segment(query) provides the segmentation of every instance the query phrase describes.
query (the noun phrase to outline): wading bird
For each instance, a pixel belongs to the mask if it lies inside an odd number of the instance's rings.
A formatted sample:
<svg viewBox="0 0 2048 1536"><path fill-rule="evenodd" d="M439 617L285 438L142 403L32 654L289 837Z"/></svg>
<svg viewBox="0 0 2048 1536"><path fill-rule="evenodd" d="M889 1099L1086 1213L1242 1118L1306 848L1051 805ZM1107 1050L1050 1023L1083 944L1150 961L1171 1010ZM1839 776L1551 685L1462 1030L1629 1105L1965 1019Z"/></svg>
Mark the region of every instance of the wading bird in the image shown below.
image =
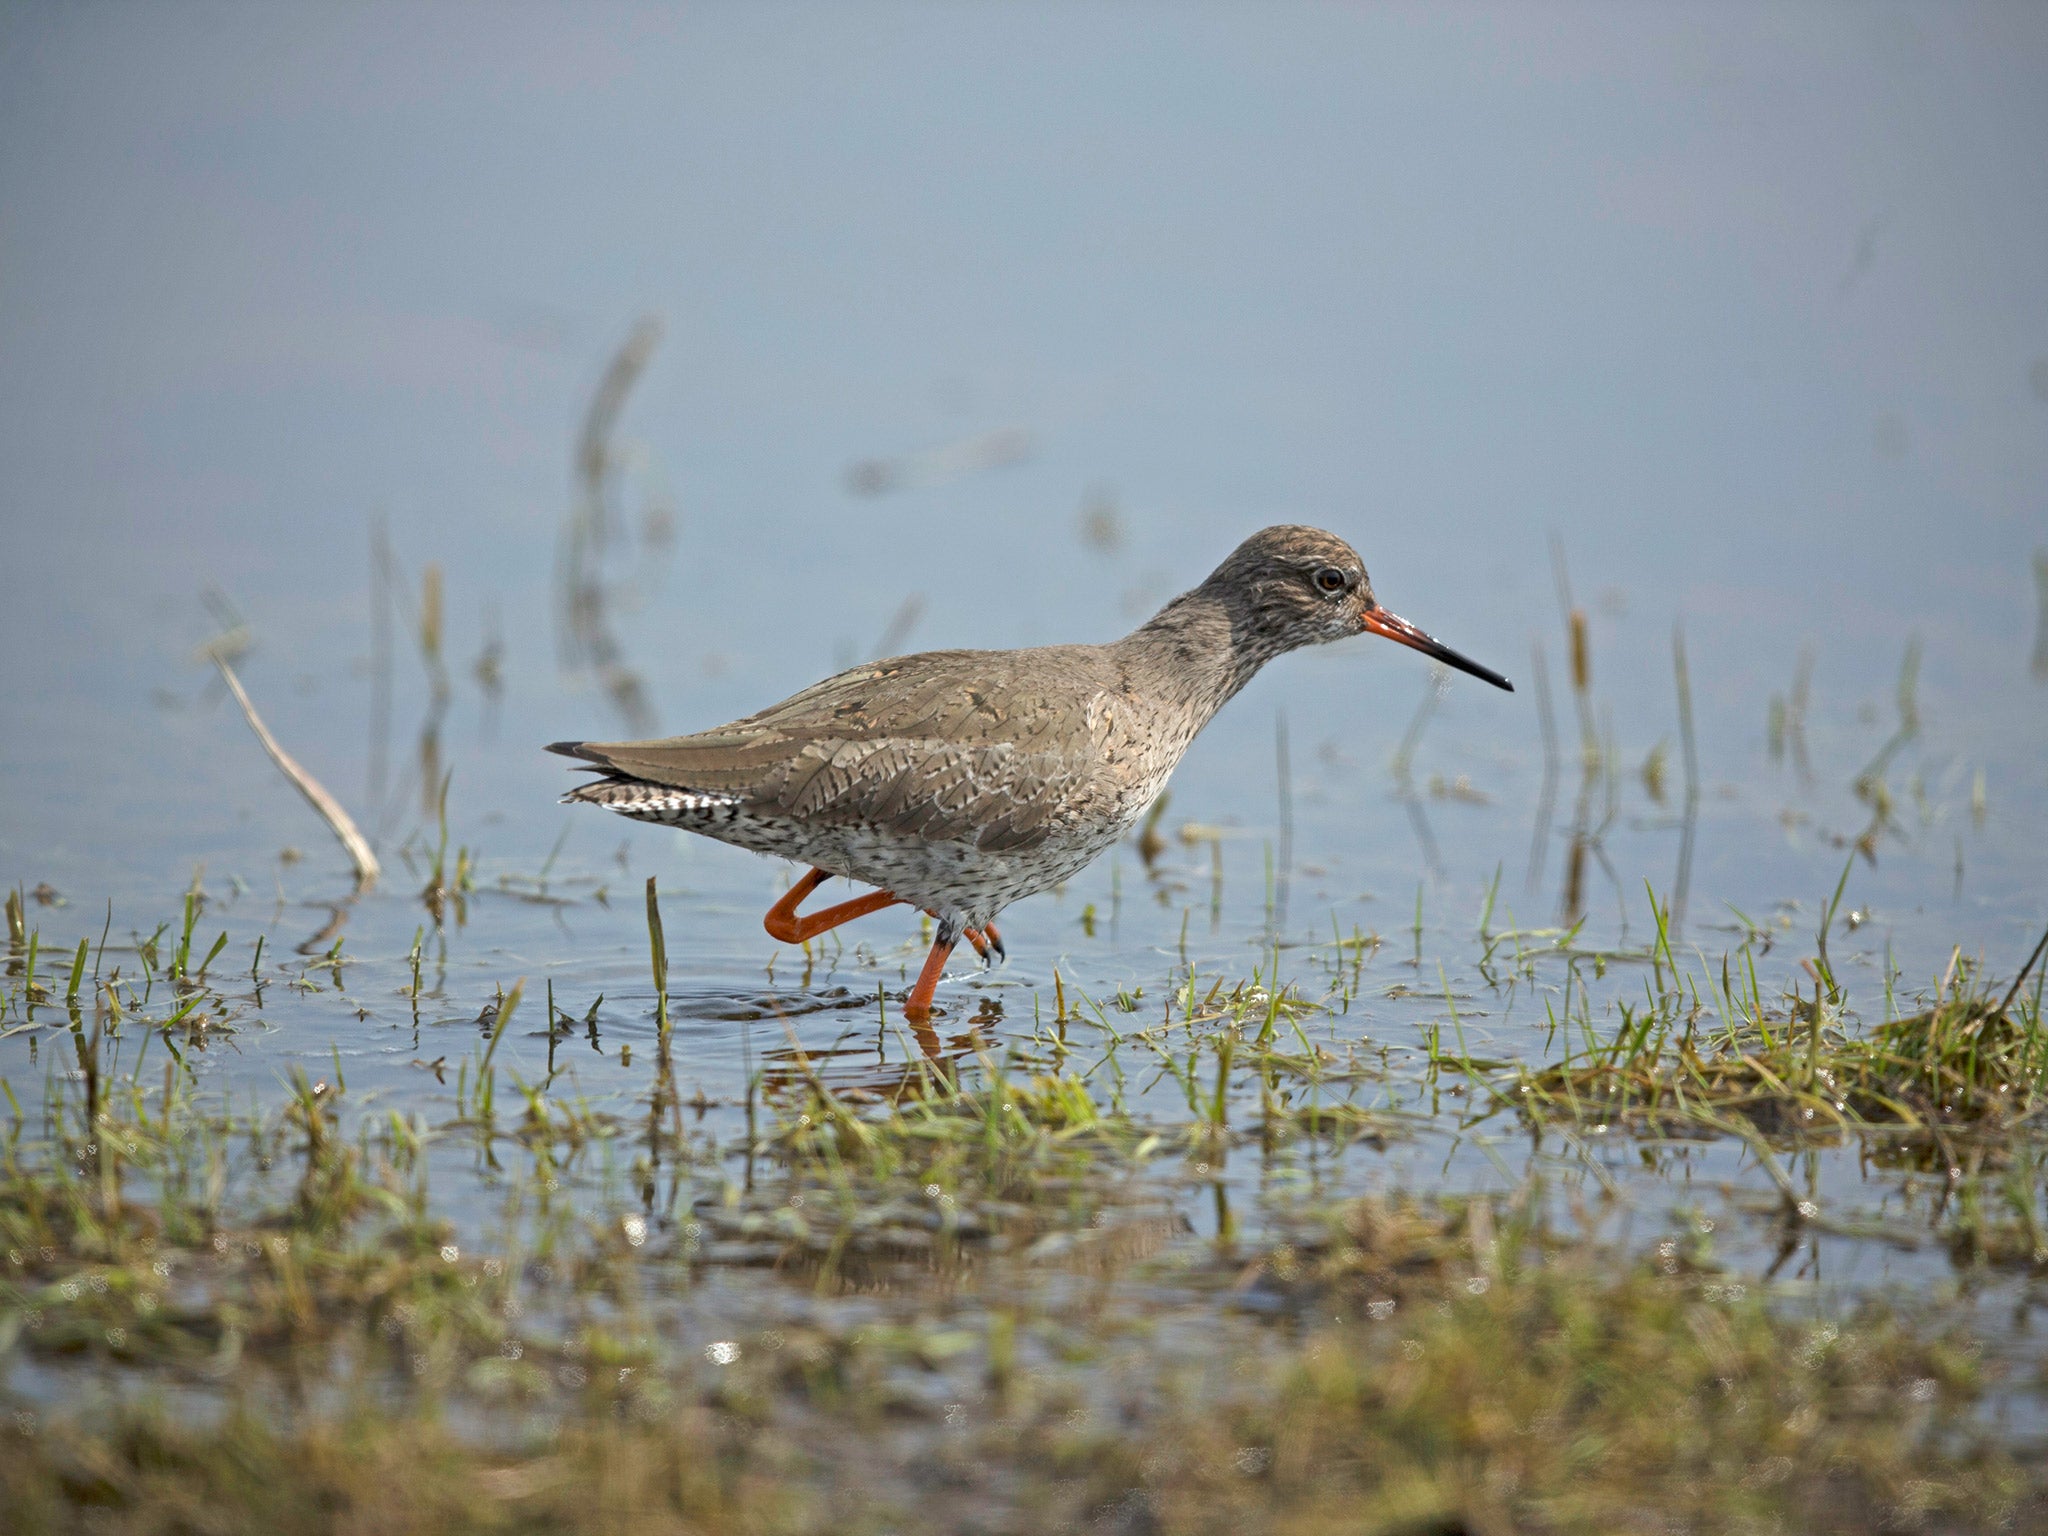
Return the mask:
<svg viewBox="0 0 2048 1536"><path fill-rule="evenodd" d="M763 919L769 935L795 944L896 903L923 909L939 927L904 1011L915 1022L927 1018L949 954L965 936L985 961L1004 952L993 921L1008 905L1065 881L1131 830L1157 796L1199 730L1272 658L1299 647L1374 632L1507 690L1513 685L1378 605L1360 558L1343 540L1315 528L1276 525L1247 538L1202 584L1175 598L1134 632L1109 644L931 652L876 661L844 671L752 716L703 732L645 742L555 742L549 750L578 758L599 776L562 797L811 866ZM798 906L835 874L879 889L806 916Z"/></svg>

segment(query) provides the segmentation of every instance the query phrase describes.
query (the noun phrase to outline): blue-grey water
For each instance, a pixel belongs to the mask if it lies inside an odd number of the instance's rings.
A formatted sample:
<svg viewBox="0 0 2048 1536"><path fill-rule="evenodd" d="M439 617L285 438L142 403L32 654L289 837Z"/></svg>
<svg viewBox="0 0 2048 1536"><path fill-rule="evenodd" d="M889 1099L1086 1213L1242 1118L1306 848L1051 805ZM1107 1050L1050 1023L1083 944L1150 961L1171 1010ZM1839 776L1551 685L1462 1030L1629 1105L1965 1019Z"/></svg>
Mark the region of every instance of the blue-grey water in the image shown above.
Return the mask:
<svg viewBox="0 0 2048 1536"><path fill-rule="evenodd" d="M344 964L269 991L193 1062L210 1085L254 1092L340 1059L360 1100L441 1117L485 1006L516 979L601 1026L557 1047L599 1103L645 1095L653 1027L642 884L662 886L681 1086L731 1104L785 1029L855 1074L903 1059L873 1000L916 972L916 920L873 917L809 971L757 922L792 871L719 846L554 803L570 778L542 742L635 731L562 617L572 518L594 518L603 634L662 732L716 725L889 647L1012 646L1116 636L1269 521L1314 522L1356 543L1387 605L1518 680L1513 696L1455 679L1396 762L1434 680L1411 652L1358 641L1276 662L1206 733L1174 781L1157 876L1128 848L1003 920L1013 962L987 977L956 959L941 1029L1028 1030L1061 980L1097 999L1140 987L1148 1020L1187 956L1206 981L1281 962L1317 996L1334 934L1381 934L1351 1008L1310 1026L1332 1050L1366 1038L1412 1053L1454 987L1475 1055L1542 1056L1544 996L1484 988L1474 930L1497 879L1495 928L1561 921L1576 831L1588 941L1642 944L1654 886L1709 963L1739 937L1732 907L1782 932L1766 974L1790 982L1858 836L1837 948L1859 1014L1881 1015L1888 952L1902 1001L1963 955L2009 975L2048 920L2048 596L2035 563L2048 540L2048 19L2037 5L1589 8L98 8L10 5L0 16L0 863L48 947L149 933L201 885L200 943L229 930L224 969L342 943ZM388 870L359 902L338 847L261 753L200 651L223 635L276 736L357 814ZM1350 1159L1330 1177L1428 1188L1518 1173L1529 1150L1478 1149L1442 1130ZM1760 1183L1739 1146L1585 1153L1654 1206ZM661 329L609 437L598 512L577 472L577 440L610 359L644 323ZM1918 1210L1926 1193L1841 1151L1798 1172L1844 1207ZM1590 633L1588 720L1609 764L1584 793L1557 557ZM421 903L444 773L449 844L476 857L475 888L439 929ZM1698 761L1694 846L1681 886L1687 780L1672 638L1683 629ZM1841 1243L1829 1277L1932 1274L1935 1258ZM0 1037L0 1077L39 1096L53 1060L32 1028ZM445 707L416 639L429 565L440 573ZM1901 672L1914 732L1883 764L1885 817L1853 783L1901 725ZM1551 796L1533 647L1541 645L1558 742ZM518 1030L499 1060L536 1081L546 1041ZM424 925L428 990L414 1014L406 955Z"/></svg>

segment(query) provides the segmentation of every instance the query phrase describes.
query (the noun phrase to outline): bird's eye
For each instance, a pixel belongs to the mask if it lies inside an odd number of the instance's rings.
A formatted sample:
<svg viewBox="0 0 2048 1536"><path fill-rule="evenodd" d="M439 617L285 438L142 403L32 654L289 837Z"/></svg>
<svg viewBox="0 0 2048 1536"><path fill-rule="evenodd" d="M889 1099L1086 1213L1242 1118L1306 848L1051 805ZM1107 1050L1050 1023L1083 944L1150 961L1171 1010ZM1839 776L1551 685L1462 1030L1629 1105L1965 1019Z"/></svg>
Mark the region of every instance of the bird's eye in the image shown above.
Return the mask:
<svg viewBox="0 0 2048 1536"><path fill-rule="evenodd" d="M1348 585L1346 575L1341 569L1334 567L1324 567L1315 574L1314 581L1318 588L1327 593L1335 593L1345 590Z"/></svg>

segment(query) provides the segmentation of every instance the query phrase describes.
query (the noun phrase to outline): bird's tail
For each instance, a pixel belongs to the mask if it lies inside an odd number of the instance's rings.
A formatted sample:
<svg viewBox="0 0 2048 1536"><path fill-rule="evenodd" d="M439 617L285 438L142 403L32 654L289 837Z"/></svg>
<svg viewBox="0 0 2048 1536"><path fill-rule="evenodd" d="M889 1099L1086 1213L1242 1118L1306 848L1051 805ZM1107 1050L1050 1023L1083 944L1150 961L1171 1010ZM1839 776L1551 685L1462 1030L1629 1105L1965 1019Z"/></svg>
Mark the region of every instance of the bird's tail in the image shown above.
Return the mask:
<svg viewBox="0 0 2048 1536"><path fill-rule="evenodd" d="M698 791L629 778L605 777L578 786L561 796L561 804L583 803L596 805L630 816L670 819L714 817L735 811L742 802L736 795Z"/></svg>

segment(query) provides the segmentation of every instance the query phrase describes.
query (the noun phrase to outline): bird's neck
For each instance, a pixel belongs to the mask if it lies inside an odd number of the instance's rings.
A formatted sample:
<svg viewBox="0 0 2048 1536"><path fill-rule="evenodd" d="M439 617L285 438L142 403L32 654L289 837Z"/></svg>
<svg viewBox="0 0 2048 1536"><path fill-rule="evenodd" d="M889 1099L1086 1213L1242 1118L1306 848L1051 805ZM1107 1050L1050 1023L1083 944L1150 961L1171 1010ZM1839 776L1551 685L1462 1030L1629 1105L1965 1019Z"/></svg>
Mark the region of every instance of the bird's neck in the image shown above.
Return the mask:
<svg viewBox="0 0 2048 1536"><path fill-rule="evenodd" d="M1145 677L1149 691L1195 712L1197 729L1243 688L1266 662L1286 649L1269 628L1258 625L1245 603L1205 585L1176 597L1146 623L1111 646L1125 664Z"/></svg>

